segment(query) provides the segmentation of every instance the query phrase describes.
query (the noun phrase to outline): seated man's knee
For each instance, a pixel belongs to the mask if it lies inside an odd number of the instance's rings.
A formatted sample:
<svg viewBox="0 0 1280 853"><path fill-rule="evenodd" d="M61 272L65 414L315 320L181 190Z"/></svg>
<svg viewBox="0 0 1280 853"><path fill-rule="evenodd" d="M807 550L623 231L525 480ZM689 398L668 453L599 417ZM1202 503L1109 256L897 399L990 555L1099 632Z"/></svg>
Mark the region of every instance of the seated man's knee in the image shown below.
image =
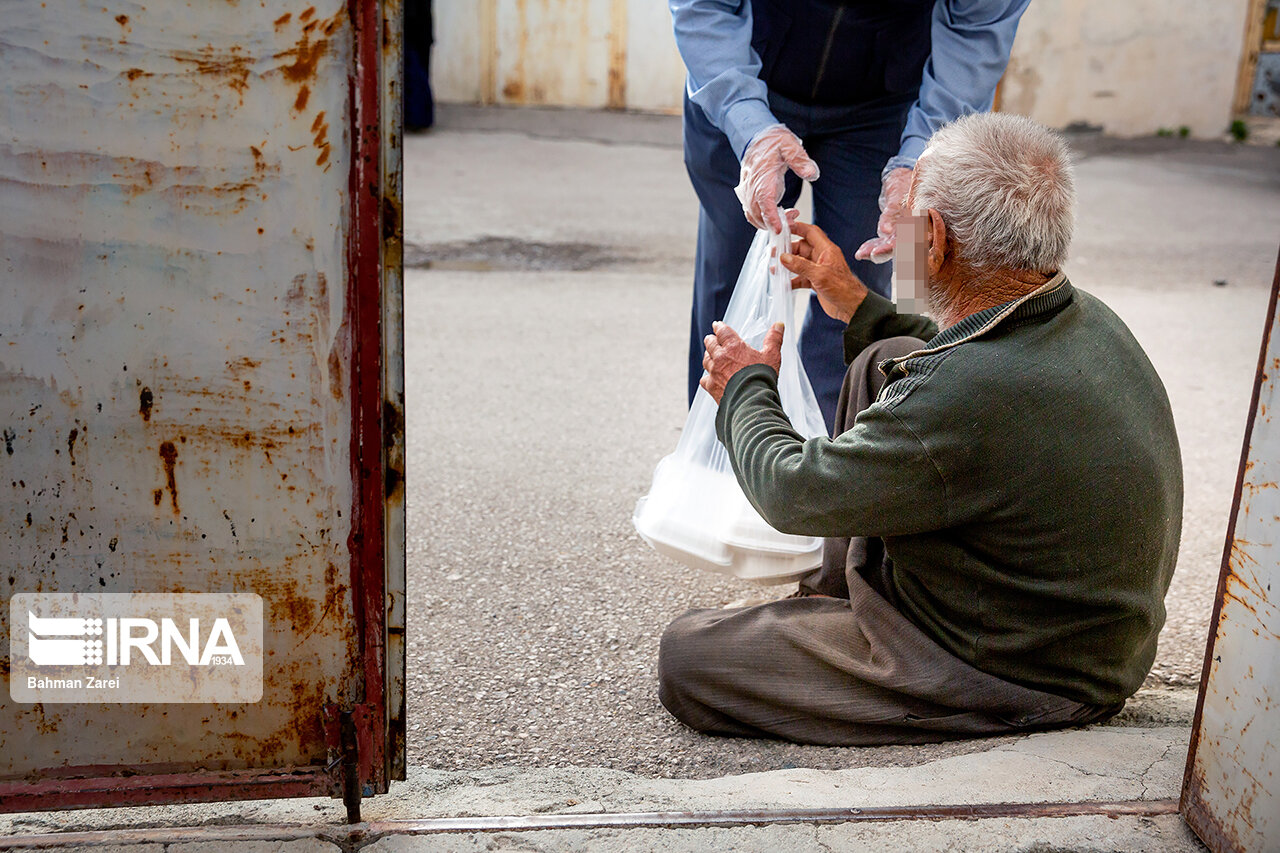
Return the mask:
<svg viewBox="0 0 1280 853"><path fill-rule="evenodd" d="M683 722L696 728L696 710L702 704L698 696L699 686L705 683L706 673L703 666L712 651L701 633L705 622L700 611L688 611L673 621L665 630L660 641L658 664L659 699L671 713Z"/></svg>
<svg viewBox="0 0 1280 853"><path fill-rule="evenodd" d="M696 667L696 656L690 653L691 635L687 625L690 613L686 613L672 621L664 631L660 640L658 663L658 673L660 697L680 691L681 686L696 678L696 673L690 670Z"/></svg>

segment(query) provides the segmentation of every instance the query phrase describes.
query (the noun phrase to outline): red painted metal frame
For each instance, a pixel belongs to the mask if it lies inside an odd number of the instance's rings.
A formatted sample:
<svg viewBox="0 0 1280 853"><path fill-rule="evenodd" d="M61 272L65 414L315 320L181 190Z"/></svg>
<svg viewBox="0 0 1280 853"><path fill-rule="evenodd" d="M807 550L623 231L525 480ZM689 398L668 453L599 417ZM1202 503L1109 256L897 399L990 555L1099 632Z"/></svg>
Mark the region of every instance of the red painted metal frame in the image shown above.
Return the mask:
<svg viewBox="0 0 1280 853"><path fill-rule="evenodd" d="M1230 512L1220 573L1208 635L1199 692L1185 769L1179 809L1187 823L1212 851L1235 850L1234 845L1209 811L1201 796L1201 780L1196 771L1196 756L1202 728L1204 706L1221 614L1231 568L1231 558L1237 520L1239 515L1253 432L1266 370L1266 360L1280 296L1280 254L1278 254L1256 374L1249 407L1249 418L1245 431L1233 502Z"/></svg>
<svg viewBox="0 0 1280 853"><path fill-rule="evenodd" d="M162 774L148 774L145 767L138 768L139 776L101 776L94 778L48 778L33 782L8 782L3 785L3 811L10 812L152 804L208 802L272 798L340 795L340 782L329 769L316 766L282 771L185 772Z"/></svg>
<svg viewBox="0 0 1280 853"><path fill-rule="evenodd" d="M358 641L356 668L363 682L364 698L352 710L359 749L359 778L363 794L386 792L389 776L385 698L385 632L387 623L384 539L384 509L382 355L382 212L380 130L381 0L348 0L348 13L353 29L355 66L350 79L352 162L349 179L350 227L347 244L347 297L351 335L352 419L351 455L353 482L352 530L348 542L351 559L351 584ZM268 768L240 771L172 771L171 766L135 765L128 776L110 775L112 767L67 767L36 781L0 781L0 812L315 796L342 796L343 784L341 761L335 760L325 767Z"/></svg>
<svg viewBox="0 0 1280 853"><path fill-rule="evenodd" d="M362 785L371 785L371 793L385 792L389 783L385 697L387 603L384 522L385 473L383 448L382 307L382 195L380 110L381 20L379 0L349 0L348 9L354 30L356 71L351 88L353 159L350 175L351 227L348 244L348 303L350 307L352 342L352 470L355 493L355 510L348 547L352 557L352 585L360 660L363 665L364 707L369 713L357 717Z"/></svg>

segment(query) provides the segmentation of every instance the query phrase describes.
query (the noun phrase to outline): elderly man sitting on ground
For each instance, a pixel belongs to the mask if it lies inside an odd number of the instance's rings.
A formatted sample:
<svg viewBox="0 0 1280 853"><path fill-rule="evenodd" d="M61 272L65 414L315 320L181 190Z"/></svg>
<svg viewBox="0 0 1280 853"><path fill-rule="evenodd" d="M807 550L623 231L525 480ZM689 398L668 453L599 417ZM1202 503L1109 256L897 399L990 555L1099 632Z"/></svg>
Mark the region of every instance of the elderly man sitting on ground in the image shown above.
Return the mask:
<svg viewBox="0 0 1280 853"><path fill-rule="evenodd" d="M1068 153L1062 139L1023 117L981 113L939 129L917 166L911 196L924 296L933 319L898 312L853 276L839 250L816 226L795 223L795 252L780 259L833 317L845 321L846 372L834 438L803 440L790 428L775 383L782 329L775 328L756 352L722 324L707 338L704 386L719 403L717 428L744 491L764 518L781 531L826 537L823 561L792 597L748 608L690 611L671 623L661 642L660 699L675 717L701 732L835 745L925 742L1097 722L1115 714L1140 685L1153 661L1181 531L1182 473L1174 422L1163 384L1129 329L1103 302L1070 284L1062 271L1072 232L1074 189Z"/></svg>

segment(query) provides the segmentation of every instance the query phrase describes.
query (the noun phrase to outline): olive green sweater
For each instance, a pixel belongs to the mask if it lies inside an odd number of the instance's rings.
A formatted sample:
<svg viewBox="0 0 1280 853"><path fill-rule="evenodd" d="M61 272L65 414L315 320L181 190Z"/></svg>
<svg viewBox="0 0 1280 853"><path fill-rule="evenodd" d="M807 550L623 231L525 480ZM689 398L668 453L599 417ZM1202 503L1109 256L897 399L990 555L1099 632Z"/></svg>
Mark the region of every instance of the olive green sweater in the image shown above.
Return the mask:
<svg viewBox="0 0 1280 853"><path fill-rule="evenodd" d="M925 349L881 365L888 379L877 401L859 415L854 428L837 438L800 439L780 407L774 370L761 364L741 370L728 383L717 417L717 430L745 492L762 516L782 532L820 536L883 537L890 599L902 613L950 652L983 671L1016 683L1091 704L1120 703L1140 686L1153 661L1180 537L1183 487L1180 454L1168 397L1154 369L1125 324L1097 298L1076 289L1060 274L1025 298L972 315L941 333L924 317L894 314L892 304L872 293L854 315L845 336L849 359L874 340L905 333L929 339Z"/></svg>

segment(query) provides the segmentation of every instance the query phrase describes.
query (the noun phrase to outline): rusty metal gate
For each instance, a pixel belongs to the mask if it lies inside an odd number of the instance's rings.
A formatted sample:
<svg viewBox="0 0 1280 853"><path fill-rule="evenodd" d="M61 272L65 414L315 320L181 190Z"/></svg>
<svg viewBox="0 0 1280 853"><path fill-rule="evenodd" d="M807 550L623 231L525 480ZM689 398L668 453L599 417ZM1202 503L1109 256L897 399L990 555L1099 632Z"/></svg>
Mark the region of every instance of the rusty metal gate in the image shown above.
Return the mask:
<svg viewBox="0 0 1280 853"><path fill-rule="evenodd" d="M10 600L23 593L239 593L261 597L262 699L233 703L20 702L0 695L0 811L309 795L344 795L350 808L404 774L403 392L400 257L399 0L270 0L223 3L52 0L5 4L0 40L0 504L0 627L5 681L12 681Z"/></svg>
<svg viewBox="0 0 1280 853"><path fill-rule="evenodd" d="M680 113L687 72L674 42L668 4L654 0L434 0L436 46L433 52L433 87L442 100L469 103L622 109Z"/></svg>
<svg viewBox="0 0 1280 853"><path fill-rule="evenodd" d="M1277 736L1280 707L1280 505L1280 425L1274 416L1280 401L1280 328L1276 302L1280 291L1280 261L1278 257L1229 526L1182 793L1181 810L1189 825L1215 852L1280 850L1280 740Z"/></svg>

